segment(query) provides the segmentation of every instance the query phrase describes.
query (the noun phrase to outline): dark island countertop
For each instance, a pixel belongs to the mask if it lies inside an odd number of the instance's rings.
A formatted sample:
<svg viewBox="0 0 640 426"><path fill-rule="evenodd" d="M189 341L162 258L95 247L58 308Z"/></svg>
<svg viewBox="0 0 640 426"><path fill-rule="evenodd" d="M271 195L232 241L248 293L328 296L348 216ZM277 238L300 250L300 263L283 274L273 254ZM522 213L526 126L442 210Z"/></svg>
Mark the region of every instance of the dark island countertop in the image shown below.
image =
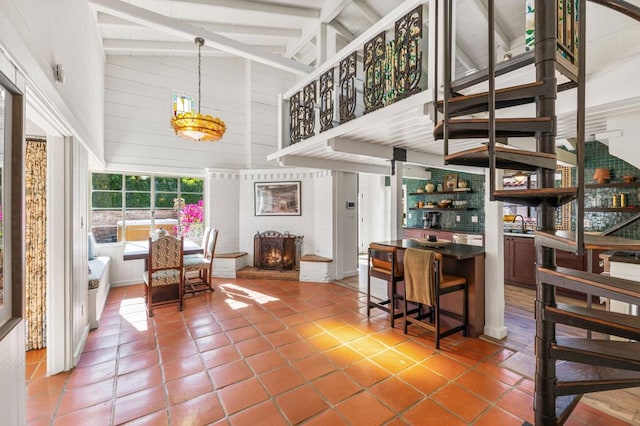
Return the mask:
<svg viewBox="0 0 640 426"><path fill-rule="evenodd" d="M438 231L464 234L483 235L485 234L482 232L465 231L463 230L451 228L426 228L422 227L404 226L403 229L406 230L410 230L431 231L438 232Z"/></svg>
<svg viewBox="0 0 640 426"><path fill-rule="evenodd" d="M411 248L436 251L446 257L453 258L457 260L469 259L480 255L484 255L485 251L484 247L452 243L442 247L432 247L414 239L403 239L399 240L376 242L378 244L397 247L401 249Z"/></svg>

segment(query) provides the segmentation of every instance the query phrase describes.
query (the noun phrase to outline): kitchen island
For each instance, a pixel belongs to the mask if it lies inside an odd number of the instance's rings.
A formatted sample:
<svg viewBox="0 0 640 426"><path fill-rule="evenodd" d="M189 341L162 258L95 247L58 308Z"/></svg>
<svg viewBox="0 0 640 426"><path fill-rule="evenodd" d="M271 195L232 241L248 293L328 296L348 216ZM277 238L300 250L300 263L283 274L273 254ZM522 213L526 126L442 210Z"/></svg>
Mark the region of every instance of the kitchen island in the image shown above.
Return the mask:
<svg viewBox="0 0 640 426"><path fill-rule="evenodd" d="M432 247L415 239L403 239L399 240L376 242L378 244L396 247L399 249L398 260L403 261L404 249L411 248L426 250L432 250L442 254L443 258L443 268L446 273L466 277L468 284L468 293L469 336L477 337L483 334L484 328L485 298L485 252L484 247L452 243L439 247ZM442 297L442 306L457 313L461 313L461 302L460 295L453 293Z"/></svg>

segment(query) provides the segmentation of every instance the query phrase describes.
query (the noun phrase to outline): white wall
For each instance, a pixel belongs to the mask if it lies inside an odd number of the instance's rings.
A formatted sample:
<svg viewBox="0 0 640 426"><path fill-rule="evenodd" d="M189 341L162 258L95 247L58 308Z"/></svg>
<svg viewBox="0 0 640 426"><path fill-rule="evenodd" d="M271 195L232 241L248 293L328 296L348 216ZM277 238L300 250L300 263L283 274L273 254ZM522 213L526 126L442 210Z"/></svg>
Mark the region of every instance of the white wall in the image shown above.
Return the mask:
<svg viewBox="0 0 640 426"><path fill-rule="evenodd" d="M69 230L66 237L67 257L70 267L66 282L70 282L70 300L67 318L58 318L54 320L70 320L72 359L72 367L76 365L82 352L89 330L88 307L88 264L87 237L88 159L87 150L77 141L72 139L66 142L65 161L67 165L67 175L66 188L69 194L66 198L68 211L70 215L66 218L68 226L64 227Z"/></svg>
<svg viewBox="0 0 640 426"><path fill-rule="evenodd" d="M3 0L0 4L0 46L6 50L10 58L27 77L29 89L48 99L47 109L55 109L60 125L65 128L66 135L73 135L91 151L99 162L103 159L104 89L104 57L94 15L86 0L59 0L53 1L31 0ZM55 84L53 70L54 64L63 64L66 77L65 84Z"/></svg>
<svg viewBox="0 0 640 426"><path fill-rule="evenodd" d="M26 391L25 368L25 342L24 338L25 334L24 321L22 321L6 336L0 340L0 376L2 379L2 386L0 386L0 411L2 415L0 423L4 425L22 425L26 424Z"/></svg>
<svg viewBox="0 0 640 426"><path fill-rule="evenodd" d="M607 120L607 128L610 130L622 130L621 137L609 138L608 145L610 154L622 159L640 169L640 154L637 148L637 140L640 133L640 113L635 112L623 115L612 117Z"/></svg>
<svg viewBox="0 0 640 426"><path fill-rule="evenodd" d="M334 200L334 250L333 262L335 269L335 278L340 279L358 274L358 211L357 207L358 195L358 176L356 173L342 172L335 172L334 187L333 186ZM346 202L354 202L354 208L347 208Z"/></svg>
<svg viewBox="0 0 640 426"><path fill-rule="evenodd" d="M361 206L360 205L361 217L360 225L364 228L361 232L363 239L360 243L360 251L366 254L366 249L370 242L389 240L390 236L390 227L389 223L390 211L390 188L384 185L385 180L384 176L377 175L359 174L359 186Z"/></svg>
<svg viewBox="0 0 640 426"><path fill-rule="evenodd" d="M225 122L227 130L220 142L207 143L184 140L175 135L170 123L172 113L172 93L176 91L197 96L197 59L195 45L193 57L150 57L108 56L105 71L105 157L107 169L183 173L190 168L200 174L207 168L241 169L269 167L265 156L277 149L277 94L293 84L291 74L235 57L202 57L202 113L217 116Z"/></svg>
<svg viewBox="0 0 640 426"><path fill-rule="evenodd" d="M253 262L253 238L257 231L262 232L272 230L304 236L302 254L310 253L331 258L333 256L332 229L325 225L316 226L333 220L331 196L333 181L332 171L326 171L299 169L274 169L272 170L246 170L240 172L239 195L239 208L236 217L239 223L238 250L247 252L250 256L249 263ZM301 181L301 216L254 216L254 182Z"/></svg>
<svg viewBox="0 0 640 426"><path fill-rule="evenodd" d="M238 218L240 214L239 210L240 202L240 173L236 171L215 171L211 170L208 174L208 194L206 206L207 210L206 219L212 228L217 228L219 232L215 250L220 253L239 251L239 238L239 222Z"/></svg>

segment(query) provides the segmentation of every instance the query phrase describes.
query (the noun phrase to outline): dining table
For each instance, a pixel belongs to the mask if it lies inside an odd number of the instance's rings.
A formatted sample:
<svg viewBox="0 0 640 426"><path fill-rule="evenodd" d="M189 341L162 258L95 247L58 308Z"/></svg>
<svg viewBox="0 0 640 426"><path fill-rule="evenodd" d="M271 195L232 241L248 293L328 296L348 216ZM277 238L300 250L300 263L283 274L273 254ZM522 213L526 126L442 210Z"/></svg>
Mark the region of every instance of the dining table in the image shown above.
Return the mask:
<svg viewBox="0 0 640 426"><path fill-rule="evenodd" d="M149 240L130 241L126 243L123 255L123 260L127 261L130 260L138 260L143 259L145 262L145 270L147 270L147 263L149 252ZM183 251L184 255L204 253L201 246L195 242L188 239L184 239Z"/></svg>
<svg viewBox="0 0 640 426"><path fill-rule="evenodd" d="M468 310L469 336L478 337L484 333L485 311L485 247L454 243L444 240L437 242L431 242L421 239L403 239L401 240L382 241L374 243L398 248L398 260L402 263L404 256L404 251L409 248L424 250L432 250L441 254L443 258L443 271L448 274L462 276L467 279L468 289ZM461 300L460 295L454 293L443 296L441 304L443 308L460 313Z"/></svg>

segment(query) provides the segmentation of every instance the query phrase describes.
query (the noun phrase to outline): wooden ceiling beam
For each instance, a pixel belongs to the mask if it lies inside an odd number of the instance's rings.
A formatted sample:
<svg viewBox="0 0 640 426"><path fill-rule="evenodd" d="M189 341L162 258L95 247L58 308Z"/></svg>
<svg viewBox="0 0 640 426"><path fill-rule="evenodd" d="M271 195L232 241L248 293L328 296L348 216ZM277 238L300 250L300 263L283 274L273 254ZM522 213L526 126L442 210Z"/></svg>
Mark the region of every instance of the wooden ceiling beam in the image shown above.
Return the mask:
<svg viewBox="0 0 640 426"><path fill-rule="evenodd" d="M325 170L346 171L351 172L372 174L385 175L390 175L390 167L377 165L340 160L326 159L288 155L279 158L278 163L282 166L311 168Z"/></svg>
<svg viewBox="0 0 640 426"><path fill-rule="evenodd" d="M290 17L316 20L320 18L320 9L295 6L280 4L256 2L257 1L237 0L168 0L173 3L178 3L199 5L213 7L217 7L240 10L244 12L256 12L277 15L284 15Z"/></svg>
<svg viewBox="0 0 640 426"><path fill-rule="evenodd" d="M109 13L118 17L138 23L148 27L155 28L182 38L192 40L196 37L202 37L207 45L232 54L290 72L302 75L308 74L313 68L290 59L271 53L267 51L220 35L173 18L132 5L119 0L90 0L97 10Z"/></svg>
<svg viewBox="0 0 640 426"><path fill-rule="evenodd" d="M103 48L106 54L115 54L132 51L152 53L171 53L177 55L183 54L193 56L196 51L195 43L183 42L157 41L139 40L108 39L103 39ZM221 57L228 56L232 56L230 53L204 46L202 47L202 56L217 56ZM284 53L284 46L261 45L261 48L272 53Z"/></svg>
<svg viewBox="0 0 640 426"><path fill-rule="evenodd" d="M327 147L327 151L370 157L388 160L393 158L394 147L366 142L345 138L332 138L326 142ZM410 163L433 168L445 168L442 155L437 155L411 150L406 150L406 163ZM484 169L475 167L448 165L445 167L451 170L479 174L484 174Z"/></svg>
<svg viewBox="0 0 640 426"><path fill-rule="evenodd" d="M225 34L277 37L297 38L301 36L302 30L294 28L270 27L266 26L242 25L207 21L188 20L181 21L216 33ZM102 27L111 26L134 27L143 27L140 24L101 12L97 13L97 24Z"/></svg>

